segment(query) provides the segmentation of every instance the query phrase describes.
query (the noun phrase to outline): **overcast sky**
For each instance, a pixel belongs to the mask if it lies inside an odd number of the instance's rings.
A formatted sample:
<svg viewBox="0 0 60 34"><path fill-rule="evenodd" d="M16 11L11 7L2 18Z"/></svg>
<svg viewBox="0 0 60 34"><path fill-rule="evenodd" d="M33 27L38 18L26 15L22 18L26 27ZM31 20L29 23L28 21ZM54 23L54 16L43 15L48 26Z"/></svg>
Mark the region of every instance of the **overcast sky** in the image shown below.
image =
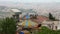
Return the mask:
<svg viewBox="0 0 60 34"><path fill-rule="evenodd" d="M8 3L6 2L11 3L11 2L14 3L49 3L56 2L60 2L60 0L0 0L0 3Z"/></svg>

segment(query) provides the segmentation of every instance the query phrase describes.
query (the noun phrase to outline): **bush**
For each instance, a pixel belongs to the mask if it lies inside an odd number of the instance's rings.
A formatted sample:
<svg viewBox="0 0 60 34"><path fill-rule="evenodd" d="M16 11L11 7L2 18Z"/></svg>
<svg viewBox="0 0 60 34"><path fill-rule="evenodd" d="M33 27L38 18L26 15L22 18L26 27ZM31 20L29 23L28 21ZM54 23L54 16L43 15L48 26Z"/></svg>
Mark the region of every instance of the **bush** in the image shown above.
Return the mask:
<svg viewBox="0 0 60 34"><path fill-rule="evenodd" d="M60 34L60 30L52 30L44 26L42 28L41 26L41 31L37 33L40 34Z"/></svg>
<svg viewBox="0 0 60 34"><path fill-rule="evenodd" d="M2 34L15 34L16 30L16 21L12 18L6 18L2 20L2 25L1 23L2 30Z"/></svg>

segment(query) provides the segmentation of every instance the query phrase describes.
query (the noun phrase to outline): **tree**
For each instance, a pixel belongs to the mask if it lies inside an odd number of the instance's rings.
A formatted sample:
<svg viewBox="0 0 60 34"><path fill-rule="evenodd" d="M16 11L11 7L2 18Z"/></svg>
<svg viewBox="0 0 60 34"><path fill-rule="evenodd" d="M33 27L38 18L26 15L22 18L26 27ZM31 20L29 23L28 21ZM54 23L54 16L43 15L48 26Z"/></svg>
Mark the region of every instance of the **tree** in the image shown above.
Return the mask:
<svg viewBox="0 0 60 34"><path fill-rule="evenodd" d="M55 16L54 18L50 12L49 15L49 19L54 21L55 20Z"/></svg>
<svg viewBox="0 0 60 34"><path fill-rule="evenodd" d="M0 34L2 34L2 29L1 25L2 23L2 19L0 19Z"/></svg>
<svg viewBox="0 0 60 34"><path fill-rule="evenodd" d="M32 17L33 19L37 19L37 15L33 15Z"/></svg>
<svg viewBox="0 0 60 34"><path fill-rule="evenodd" d="M16 21L12 18L6 18L4 19L3 19L1 27L2 27L2 31L3 33L1 34L15 34L16 30Z"/></svg>

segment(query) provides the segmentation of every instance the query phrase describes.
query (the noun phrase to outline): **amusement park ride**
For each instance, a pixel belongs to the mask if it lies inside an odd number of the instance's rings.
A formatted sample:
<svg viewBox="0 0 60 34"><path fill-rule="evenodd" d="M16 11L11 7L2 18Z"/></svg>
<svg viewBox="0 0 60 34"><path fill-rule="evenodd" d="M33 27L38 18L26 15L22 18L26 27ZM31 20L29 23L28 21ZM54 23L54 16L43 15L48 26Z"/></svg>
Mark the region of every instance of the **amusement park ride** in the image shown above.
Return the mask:
<svg viewBox="0 0 60 34"><path fill-rule="evenodd" d="M32 32L33 30L39 30L39 28L41 27L41 24L36 23L36 22L32 21L30 18L31 18L30 15L28 15L28 13L24 16L24 18L21 17L19 17L20 18L18 24L16 25L19 26L17 27L17 31L21 32L21 31L24 31L24 30L26 31L27 30L27 31L31 31ZM18 15L21 16L21 15ZM33 16L32 16L33 17ZM25 19L24 19L25 18ZM33 18L32 19L33 19Z"/></svg>

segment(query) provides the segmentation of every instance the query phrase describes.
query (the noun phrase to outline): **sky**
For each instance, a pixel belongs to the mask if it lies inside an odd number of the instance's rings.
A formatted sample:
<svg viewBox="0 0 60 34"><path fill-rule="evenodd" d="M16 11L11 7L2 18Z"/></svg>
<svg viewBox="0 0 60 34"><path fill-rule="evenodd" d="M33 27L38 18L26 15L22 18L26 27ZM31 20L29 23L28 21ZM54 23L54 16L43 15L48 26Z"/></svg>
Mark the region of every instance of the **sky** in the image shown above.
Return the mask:
<svg viewBox="0 0 60 34"><path fill-rule="evenodd" d="M49 3L56 2L60 2L60 0L0 0L0 3Z"/></svg>
<svg viewBox="0 0 60 34"><path fill-rule="evenodd" d="M14 5L25 4L23 3L30 4L28 3L33 4L36 3L34 4L45 3L55 3L60 2L60 0L0 0L0 5L4 6L5 5L9 5L7 6L12 5Z"/></svg>

